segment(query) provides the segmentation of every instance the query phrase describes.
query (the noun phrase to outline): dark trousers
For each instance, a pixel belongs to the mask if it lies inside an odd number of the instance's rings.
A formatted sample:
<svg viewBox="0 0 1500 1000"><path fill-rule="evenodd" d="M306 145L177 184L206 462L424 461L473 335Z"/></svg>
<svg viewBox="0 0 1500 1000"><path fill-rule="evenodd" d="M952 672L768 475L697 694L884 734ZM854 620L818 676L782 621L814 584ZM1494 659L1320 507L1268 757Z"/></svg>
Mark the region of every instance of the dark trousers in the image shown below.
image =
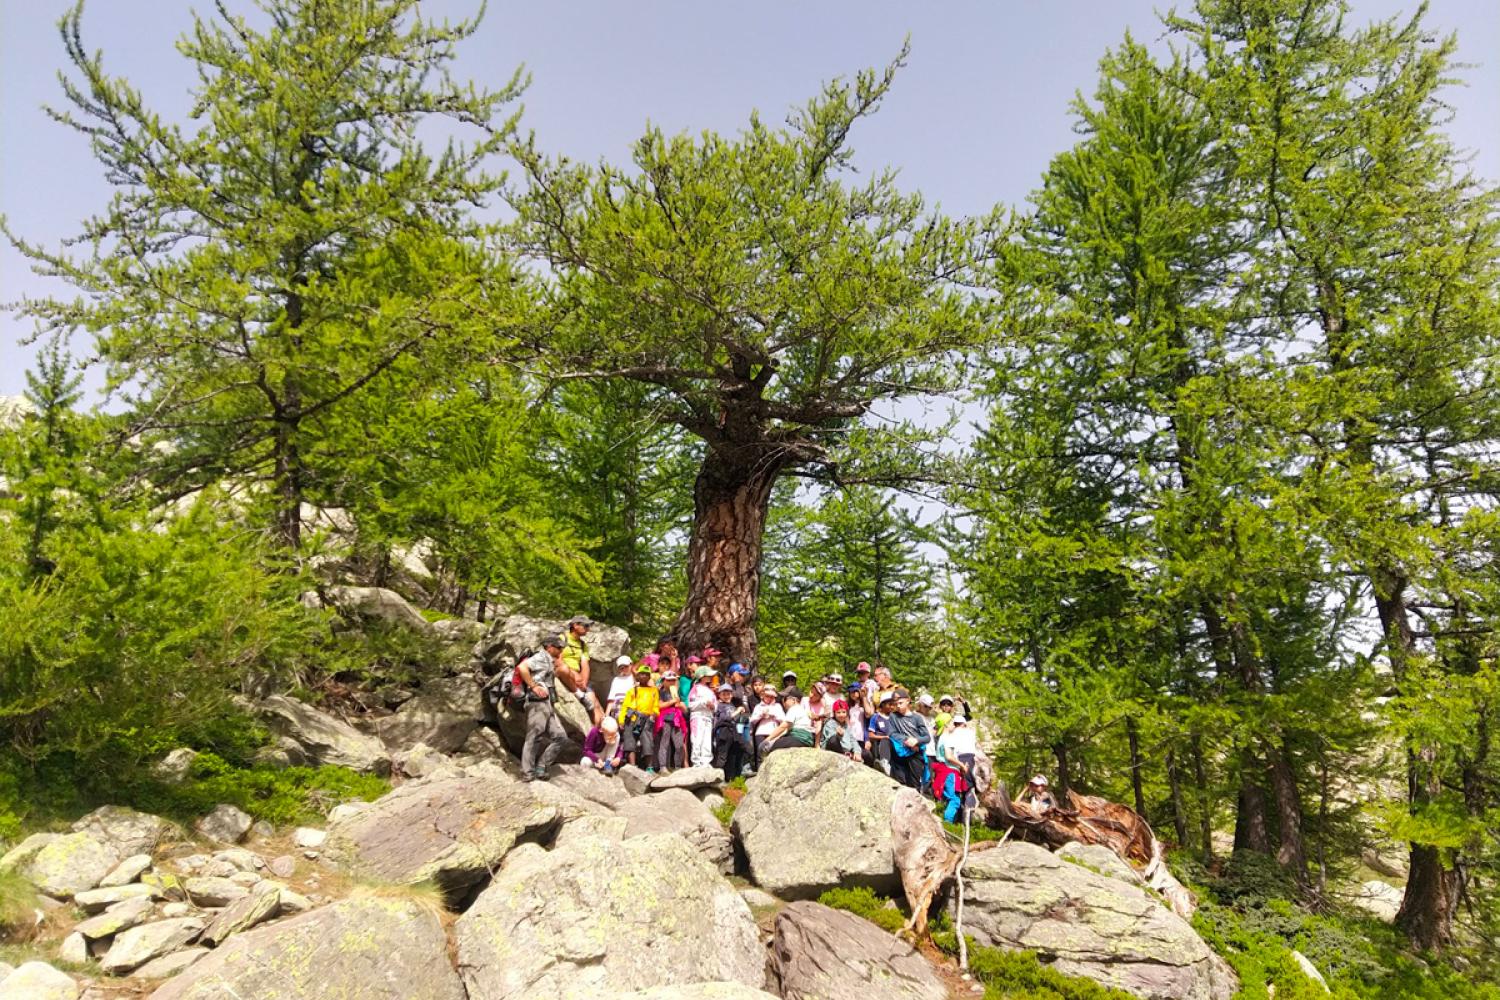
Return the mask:
<svg viewBox="0 0 1500 1000"><path fill-rule="evenodd" d="M712 766L720 769L724 772L726 780L731 780L741 774L747 757L747 749L734 722L725 721L716 724L713 731L713 753Z"/></svg>
<svg viewBox="0 0 1500 1000"><path fill-rule="evenodd" d="M893 752L891 756L891 776L900 783L908 787L920 789L924 765L923 759L919 754L905 757Z"/></svg>
<svg viewBox="0 0 1500 1000"><path fill-rule="evenodd" d="M657 737L655 760L657 767L664 769L686 767L687 761L685 734L673 720L667 719L662 722Z"/></svg>

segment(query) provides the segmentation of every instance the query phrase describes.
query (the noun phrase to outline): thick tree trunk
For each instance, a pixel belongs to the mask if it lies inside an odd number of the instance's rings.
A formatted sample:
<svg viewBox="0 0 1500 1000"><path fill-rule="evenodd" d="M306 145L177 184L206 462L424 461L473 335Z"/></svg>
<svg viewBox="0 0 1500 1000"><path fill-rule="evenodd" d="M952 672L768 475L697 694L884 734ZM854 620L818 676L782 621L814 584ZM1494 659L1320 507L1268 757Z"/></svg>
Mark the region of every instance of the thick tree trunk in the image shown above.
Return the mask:
<svg viewBox="0 0 1500 1000"><path fill-rule="evenodd" d="M707 451L694 488L695 514L688 552L688 594L685 606L672 630L679 647L686 654L714 644L732 657L754 669L758 656L755 628L764 529L771 491L781 467L761 450L727 456L712 448Z"/></svg>
<svg viewBox="0 0 1500 1000"><path fill-rule="evenodd" d="M1246 754L1241 766L1241 785L1238 795L1234 842L1234 851L1246 850L1264 854L1271 854L1265 791L1260 782L1259 768L1252 755Z"/></svg>
<svg viewBox="0 0 1500 1000"><path fill-rule="evenodd" d="M1299 886L1305 888L1307 884L1307 861L1302 829L1302 811L1299 793L1289 756L1281 746L1273 746L1268 751L1271 784L1277 806L1279 841L1277 862L1290 871Z"/></svg>

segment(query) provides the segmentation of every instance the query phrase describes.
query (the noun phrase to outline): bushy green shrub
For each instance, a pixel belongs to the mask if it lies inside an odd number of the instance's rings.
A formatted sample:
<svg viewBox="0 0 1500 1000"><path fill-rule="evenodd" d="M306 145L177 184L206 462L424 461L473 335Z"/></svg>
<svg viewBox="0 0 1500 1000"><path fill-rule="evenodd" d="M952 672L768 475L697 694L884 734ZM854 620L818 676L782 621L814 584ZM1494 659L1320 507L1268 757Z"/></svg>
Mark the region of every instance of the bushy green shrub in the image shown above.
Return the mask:
<svg viewBox="0 0 1500 1000"><path fill-rule="evenodd" d="M736 803L727 799L712 809L713 814L726 829L731 826L733 816L736 809Z"/></svg>
<svg viewBox="0 0 1500 1000"><path fill-rule="evenodd" d="M847 911L863 918L890 933L897 933L905 926L906 918L900 910L888 906L889 900L866 887L846 888L841 887L825 891L819 898L819 902L829 907Z"/></svg>
<svg viewBox="0 0 1500 1000"><path fill-rule="evenodd" d="M281 825L320 821L335 804L355 799L372 800L388 792L390 785L383 779L335 766L278 768L269 766L236 767L211 753L203 753L195 761L188 780L177 786L145 781L126 788L126 797L134 807L184 820L205 814L221 803L232 804L258 819Z"/></svg>
<svg viewBox="0 0 1500 1000"><path fill-rule="evenodd" d="M1288 901L1271 899L1241 906L1227 906L1212 899L1204 899L1192 923L1207 943L1230 963L1242 981L1238 1000L1267 1000L1274 993L1276 1000L1312 1000L1328 996L1304 974L1290 953L1298 949L1323 974L1336 1000L1500 1000L1500 988L1463 975L1444 962L1420 962L1405 952L1401 938L1390 928L1371 919L1333 914L1314 914Z"/></svg>

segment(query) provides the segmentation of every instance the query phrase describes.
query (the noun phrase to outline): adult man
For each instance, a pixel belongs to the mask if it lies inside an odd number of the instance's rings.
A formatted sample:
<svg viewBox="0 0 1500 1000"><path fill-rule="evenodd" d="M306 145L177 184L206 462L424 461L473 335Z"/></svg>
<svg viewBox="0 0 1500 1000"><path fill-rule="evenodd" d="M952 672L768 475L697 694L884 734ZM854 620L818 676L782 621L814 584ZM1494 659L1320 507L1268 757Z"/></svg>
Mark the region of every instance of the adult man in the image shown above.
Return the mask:
<svg viewBox="0 0 1500 1000"><path fill-rule="evenodd" d="M547 768L555 762L563 749L567 738L554 706L555 680L563 648L562 637L547 637L542 644L543 648L520 663L517 668L526 691L526 733L521 758L523 781L545 780Z"/></svg>
<svg viewBox="0 0 1500 1000"><path fill-rule="evenodd" d="M1056 801L1049 789L1048 779L1040 774L1033 777L1017 803L1027 806L1033 813L1039 817L1056 808Z"/></svg>
<svg viewBox="0 0 1500 1000"><path fill-rule="evenodd" d="M602 721L603 710L589 686L590 654L586 638L593 621L585 616L579 615L569 619L567 630L561 638L563 643L561 663L557 674L565 686L574 693L590 712L593 724L597 726Z"/></svg>
<svg viewBox="0 0 1500 1000"><path fill-rule="evenodd" d="M889 721L892 756L892 777L909 787L920 789L924 770L925 745L929 742L929 732L925 719L913 711L909 692L899 688L894 695L894 711Z"/></svg>
<svg viewBox="0 0 1500 1000"><path fill-rule="evenodd" d="M890 668L882 664L874 668L873 675L873 681L876 693L897 690Z"/></svg>

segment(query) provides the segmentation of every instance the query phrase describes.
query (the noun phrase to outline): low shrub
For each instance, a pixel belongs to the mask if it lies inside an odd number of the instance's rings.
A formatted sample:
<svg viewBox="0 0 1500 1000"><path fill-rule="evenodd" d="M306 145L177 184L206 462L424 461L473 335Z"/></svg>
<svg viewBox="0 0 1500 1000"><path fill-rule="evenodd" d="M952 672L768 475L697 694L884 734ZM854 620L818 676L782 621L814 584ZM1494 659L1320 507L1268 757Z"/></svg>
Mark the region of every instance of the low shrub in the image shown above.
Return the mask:
<svg viewBox="0 0 1500 1000"><path fill-rule="evenodd" d="M0 870L0 940L4 940L22 937L34 926L36 909L39 899L37 891L24 877L15 871Z"/></svg>
<svg viewBox="0 0 1500 1000"><path fill-rule="evenodd" d="M1031 951L1011 951L978 945L969 937L968 950L969 971L985 988L984 1000L1133 1000L1131 994L1108 988L1085 978L1066 975L1046 965ZM951 929L933 931L933 941L942 950L954 956L958 955L957 936Z"/></svg>
<svg viewBox="0 0 1500 1000"><path fill-rule="evenodd" d="M207 813L220 803L235 805L257 819L280 825L319 821L336 804L354 799L372 800L388 792L390 785L383 779L335 766L278 768L265 765L238 767L211 753L199 754L187 781L177 787L148 780L126 789L126 800L137 808L184 820Z"/></svg>
<svg viewBox="0 0 1500 1000"><path fill-rule="evenodd" d="M711 811L723 826L727 829L731 826L734 813L736 809L737 803L726 798L722 803L713 807Z"/></svg>
<svg viewBox="0 0 1500 1000"><path fill-rule="evenodd" d="M819 902L827 906L852 913L869 921L889 933L897 933L905 926L906 917L899 909L891 908L888 899L877 894L868 887L840 888L826 890L819 898Z"/></svg>

